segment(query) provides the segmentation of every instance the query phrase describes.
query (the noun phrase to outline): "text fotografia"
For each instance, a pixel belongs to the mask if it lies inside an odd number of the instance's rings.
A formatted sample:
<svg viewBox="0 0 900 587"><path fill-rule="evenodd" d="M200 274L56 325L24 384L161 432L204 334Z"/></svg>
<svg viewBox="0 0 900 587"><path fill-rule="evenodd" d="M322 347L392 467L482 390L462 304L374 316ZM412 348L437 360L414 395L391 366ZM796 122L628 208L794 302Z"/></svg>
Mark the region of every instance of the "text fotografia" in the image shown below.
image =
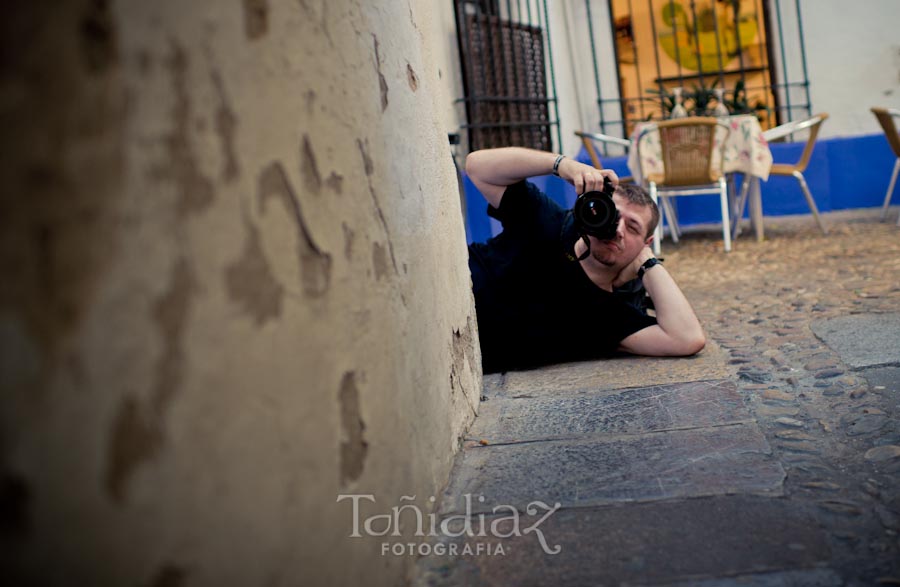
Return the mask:
<svg viewBox="0 0 900 587"><path fill-rule="evenodd" d="M360 517L360 501L377 503L373 494L338 494L337 501L351 500L352 506L352 530L349 536L353 538L369 537L401 537L401 515L404 522L415 521L415 537L480 538L511 538L535 534L545 554L556 555L562 550L560 545L549 546L540 527L562 505L557 502L552 507L540 501L533 501L526 506L524 515L511 505L499 505L492 508L490 520L485 513L472 514L472 494L464 494L465 513L452 516L439 520L436 513L426 513L417 505L410 503L392 507L389 513ZM505 551L501 542L477 542L473 545L452 543L446 544L413 543L393 541L381 543L381 555L464 555L504 555ZM412 502L417 496L401 496L400 502ZM478 501L484 504L485 498L479 495ZM428 500L433 504L436 498L432 496Z"/></svg>
<svg viewBox="0 0 900 587"><path fill-rule="evenodd" d="M427 542L417 543L381 542L381 556L391 554L397 556L428 556L432 554L439 556L485 556L505 555L506 553L502 543L495 544L478 542L474 544L465 543L461 545L454 543L447 544L439 543L433 545Z"/></svg>

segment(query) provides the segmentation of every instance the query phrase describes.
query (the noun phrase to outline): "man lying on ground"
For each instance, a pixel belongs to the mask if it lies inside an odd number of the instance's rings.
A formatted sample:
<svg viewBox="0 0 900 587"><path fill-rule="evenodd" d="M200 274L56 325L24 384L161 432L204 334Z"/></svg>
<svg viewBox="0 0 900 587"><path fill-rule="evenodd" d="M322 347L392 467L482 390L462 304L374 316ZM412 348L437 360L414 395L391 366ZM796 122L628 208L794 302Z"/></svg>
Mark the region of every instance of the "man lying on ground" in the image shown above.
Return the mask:
<svg viewBox="0 0 900 587"><path fill-rule="evenodd" d="M488 214L501 222L504 230L486 243L469 246L469 257L485 373L529 368L552 363L593 359L619 351L650 356L685 356L697 353L705 346L705 336L696 315L679 287L649 248L659 217L659 210L644 189L634 185L619 185L614 171L599 170L560 155L516 147L475 151L467 157L466 172L489 203ZM585 232L570 210L564 210L525 178L552 173L573 185L579 195L604 190L604 178L616 188L612 198L619 217L610 221L609 232L602 240ZM648 293L655 310L655 317L646 314L644 292Z"/></svg>

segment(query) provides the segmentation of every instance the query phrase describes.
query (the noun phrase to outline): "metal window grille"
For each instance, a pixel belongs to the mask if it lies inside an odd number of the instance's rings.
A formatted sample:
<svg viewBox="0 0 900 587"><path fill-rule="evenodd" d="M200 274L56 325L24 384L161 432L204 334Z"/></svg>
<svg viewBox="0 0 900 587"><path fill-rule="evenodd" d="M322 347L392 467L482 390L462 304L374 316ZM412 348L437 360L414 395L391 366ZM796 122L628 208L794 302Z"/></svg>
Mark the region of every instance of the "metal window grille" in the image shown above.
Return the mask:
<svg viewBox="0 0 900 587"><path fill-rule="evenodd" d="M507 1L505 7L497 0L455 0L457 31L463 73L464 99L468 123L463 125L468 134L469 150L508 146L521 146L548 151L553 151L552 130L556 127L558 145L560 141L555 83L550 52L546 0L519 2ZM550 79L546 74L546 63L550 66Z"/></svg>
<svg viewBox="0 0 900 587"><path fill-rule="evenodd" d="M799 0L718 0L713 1L683 0L585 0L584 9L587 16L584 31L572 31L589 37L601 132L627 137L635 123L649 118L665 118L663 93L678 87L690 89L716 87L724 89L726 101L734 101L736 84L741 83L752 110L759 114L764 128L810 115L811 110L800 4ZM597 52L600 31L595 30L592 13L604 9L608 11L614 55L603 55ZM752 54L741 34L749 28L759 32L761 49ZM605 67L616 67L618 87L601 87L601 70ZM649 83L638 82L636 91L622 87L623 67ZM635 23L635 17L648 19L653 38L635 42L635 29L648 30L648 22ZM666 55L660 40L665 34L674 38L674 55ZM677 63L676 73L663 75L663 60ZM722 22L733 36L723 43ZM791 22L796 30L789 30L784 22ZM701 22L706 30L701 33Z"/></svg>

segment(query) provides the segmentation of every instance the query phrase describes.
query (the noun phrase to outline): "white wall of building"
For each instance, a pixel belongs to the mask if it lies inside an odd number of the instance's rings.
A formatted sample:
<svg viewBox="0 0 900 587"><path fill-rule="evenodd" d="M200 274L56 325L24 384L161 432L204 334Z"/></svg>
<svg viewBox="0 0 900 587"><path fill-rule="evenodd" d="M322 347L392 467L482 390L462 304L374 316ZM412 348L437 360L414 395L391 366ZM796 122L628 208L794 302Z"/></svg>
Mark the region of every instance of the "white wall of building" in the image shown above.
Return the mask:
<svg viewBox="0 0 900 587"><path fill-rule="evenodd" d="M594 2L589 12L584 2L556 2L552 5L559 7L563 17L550 24L557 27L555 37L564 41L566 52L560 52L558 60L564 73L557 77L557 89L561 97L560 122L563 134L563 153L574 155L581 149L581 141L573 134L576 129L599 133L601 116L598 99L604 99L602 117L606 122L622 119L619 103L605 101L619 98L616 63L607 2ZM596 52L596 72L591 50L591 34ZM606 128L608 134L624 134L614 128Z"/></svg>
<svg viewBox="0 0 900 587"><path fill-rule="evenodd" d="M896 0L801 0L800 4L810 84L811 102L814 112L828 112L831 116L822 129L822 136L850 136L882 132L869 108L873 106L900 108L900 1ZM782 1L786 26L792 16L794 3Z"/></svg>
<svg viewBox="0 0 900 587"><path fill-rule="evenodd" d="M814 112L827 112L831 115L821 136L849 136L880 133L880 128L869 110L873 106L900 108L900 0L799 0L805 48L806 69L810 85L810 102ZM599 131L598 96L590 45L588 23L592 23L599 78L600 92L604 100L618 98L618 90L608 6L606 1L592 1L590 16L582 0L547 0L562 141L562 153L575 154L580 148L580 141L572 134L579 129ZM781 0L778 4L781 15L781 25L786 42L784 64L779 50L772 52L777 74L781 78L786 70L791 81L804 78L795 0ZM462 80L451 0L441 1L440 18L446 42L442 80L448 94L455 99L462 96ZM446 108L448 132L455 132L465 121L465 109L449 100ZM606 120L617 120L621 117L618 104L606 103L603 115ZM791 90L791 101L794 105L806 102L805 90L798 87ZM777 39L776 1L769 0L773 27L770 38ZM780 102L785 105L787 96L782 93ZM803 114L795 110L795 118ZM613 135L616 129L606 129Z"/></svg>

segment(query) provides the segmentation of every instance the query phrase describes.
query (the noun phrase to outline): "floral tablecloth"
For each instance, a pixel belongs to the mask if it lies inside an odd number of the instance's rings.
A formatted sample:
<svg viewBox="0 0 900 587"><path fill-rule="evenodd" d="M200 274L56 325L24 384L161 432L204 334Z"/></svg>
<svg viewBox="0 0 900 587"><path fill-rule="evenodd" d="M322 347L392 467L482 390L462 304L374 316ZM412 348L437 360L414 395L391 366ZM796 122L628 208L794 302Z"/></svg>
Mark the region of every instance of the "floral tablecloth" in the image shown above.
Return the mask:
<svg viewBox="0 0 900 587"><path fill-rule="evenodd" d="M762 134L762 130L756 117L752 115L740 115L721 119L732 129L725 140L723 172L727 173L738 172L767 180L773 160L768 144ZM634 142L647 123L637 124L632 137L632 147L629 152L628 167L637 183L642 183L642 179L645 175L662 174L664 170L658 133L649 133L641 139L640 150L641 163L638 163L638 150ZM726 133L722 130L717 135L717 142ZM718 154L713 165L717 165Z"/></svg>

